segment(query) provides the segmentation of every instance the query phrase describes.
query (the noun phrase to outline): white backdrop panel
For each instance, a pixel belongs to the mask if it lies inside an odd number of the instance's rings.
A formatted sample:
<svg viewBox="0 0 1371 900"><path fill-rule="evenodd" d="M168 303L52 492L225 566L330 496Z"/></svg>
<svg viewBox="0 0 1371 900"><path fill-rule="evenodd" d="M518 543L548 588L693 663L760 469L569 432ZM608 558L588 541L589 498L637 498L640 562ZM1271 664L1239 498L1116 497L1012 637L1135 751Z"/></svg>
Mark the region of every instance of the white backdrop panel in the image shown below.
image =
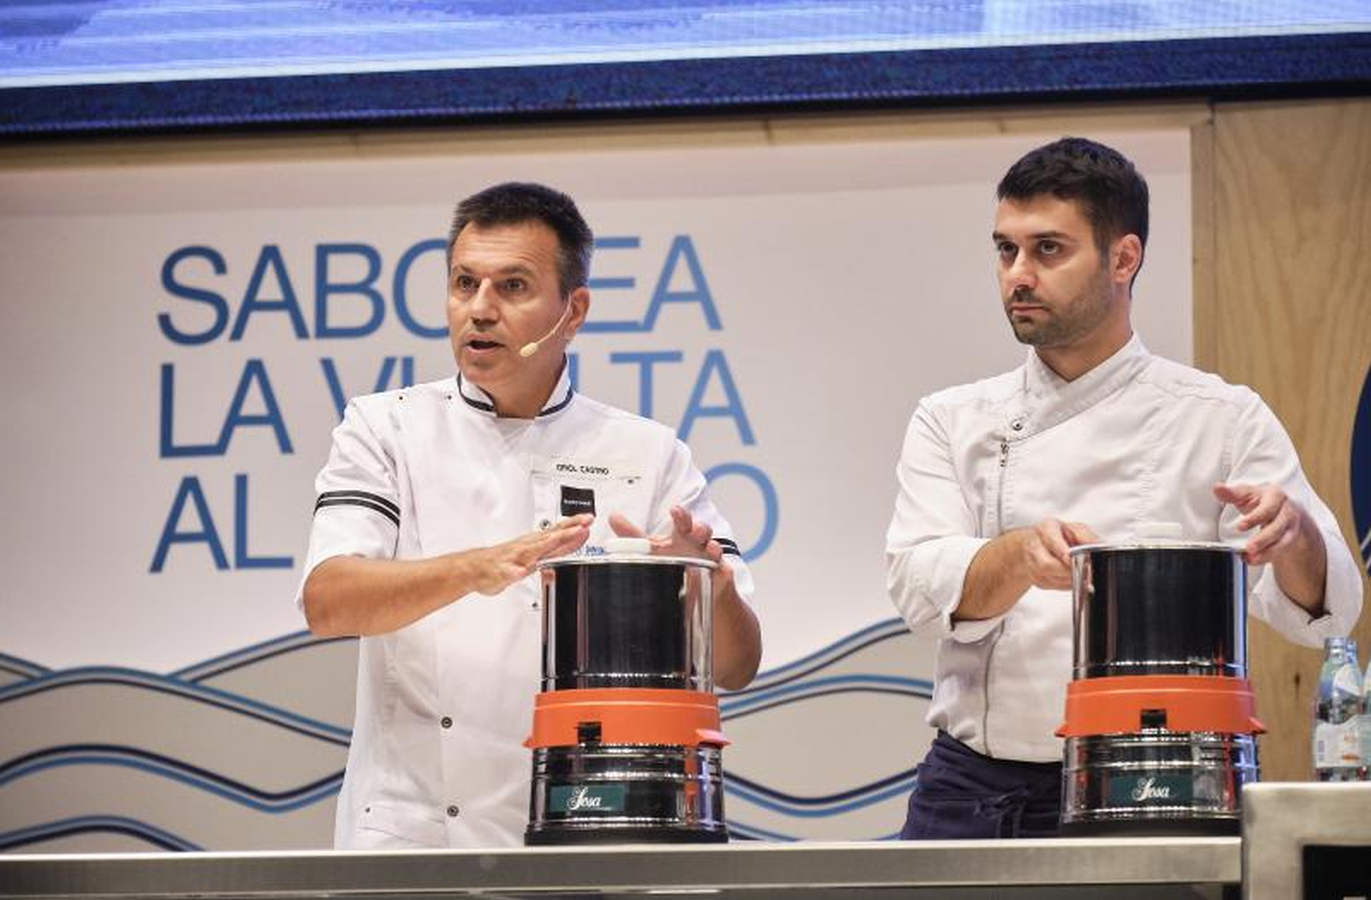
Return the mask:
<svg viewBox="0 0 1371 900"><path fill-rule="evenodd" d="M576 195L599 237L636 239L598 253L592 276L622 280L595 293L592 321L642 321L665 268L672 290L709 297L721 327L710 329L703 302L665 302L651 332L585 333L576 341L583 390L631 410L641 409L641 363L610 363L611 353L675 351L681 360L653 365L652 413L666 423L681 426L698 379L705 389L688 437L702 468L737 462L756 468L775 488L774 542L755 561L769 666L784 662L892 612L883 595L881 541L893 498L893 466L908 413L924 392L1012 367L1021 358L997 304L989 239L994 183L1012 159L1051 135L668 150L641 149L509 155L125 167L0 175L0 285L6 306L0 366L10 387L4 411L12 436L4 485L8 601L0 608L1 651L52 667L116 663L164 671L297 629L294 568L242 568L233 557L302 559L313 487L336 416L325 365L348 395L372 390L386 357L410 357L417 380L444 377L453 371L446 339L417 337L399 321L391 282L403 253L420 242L443 237L452 201L497 179L544 180ZM1186 361L1190 355L1188 139L1179 131L1101 135L1137 160L1153 187L1153 238L1138 289L1136 323L1153 350ZM361 338L317 338L315 249L324 244L366 244L381 263L372 285L384 304L380 327ZM406 281L407 309L421 327L443 326L440 253L418 256ZM715 487L746 548L767 528L756 480L735 474ZM184 247L205 248L171 267L177 284L221 295L228 315L222 332L201 344L173 344L158 326L161 314L180 332L204 337L215 321L211 304L171 294L161 280L167 259ZM197 456L159 456L162 366L174 367L170 441L177 447L217 443L241 382L247 390L224 452ZM161 572L150 571L162 534L204 532L190 487L177 522L167 526L173 503L190 476L196 479L229 567L216 567L209 539L168 544ZM367 324L373 302L359 293L334 292L327 303L333 328ZM334 284L366 275L365 256L340 250L329 261ZM297 302L306 337L296 336L289 310L264 306L287 296L285 279ZM268 385L280 417L269 423ZM743 443L743 414L754 443Z"/></svg>

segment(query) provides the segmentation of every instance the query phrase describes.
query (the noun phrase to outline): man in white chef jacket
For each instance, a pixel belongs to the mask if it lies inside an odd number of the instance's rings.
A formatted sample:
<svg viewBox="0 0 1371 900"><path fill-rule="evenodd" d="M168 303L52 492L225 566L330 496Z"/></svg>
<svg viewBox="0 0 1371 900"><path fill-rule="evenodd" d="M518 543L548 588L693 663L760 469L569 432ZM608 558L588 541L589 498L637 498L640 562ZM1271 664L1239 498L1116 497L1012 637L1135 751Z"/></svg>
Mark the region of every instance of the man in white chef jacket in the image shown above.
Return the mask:
<svg viewBox="0 0 1371 900"><path fill-rule="evenodd" d="M1131 327L1132 286L1144 256L1148 225L1148 187L1131 162L1109 147L1082 138L1065 138L1030 152L1012 166L1000 183L992 238L1002 302L1014 336L1028 347L1024 364L1014 371L923 397L911 418L897 469L899 488L885 548L890 598L912 628L935 628L940 636L929 722L939 733L920 767L902 835L907 838L1050 836L1059 829L1062 745L1052 732L1061 721L1072 653L1069 548L1080 543L1135 539L1153 522L1177 523L1188 540L1241 542L1252 577L1251 610L1295 642L1313 646L1353 628L1362 604L1360 575L1332 514L1308 484L1286 431L1254 391L1150 354Z"/></svg>
<svg viewBox="0 0 1371 900"><path fill-rule="evenodd" d="M503 183L459 203L449 237L448 319L457 372L453 378L351 400L317 483L318 497L299 601L312 631L321 635L361 635L356 716L335 828L335 847L350 849L501 846L521 844L527 818L531 760L522 742L529 732L541 661L536 564L544 559L602 547L608 537L653 535L654 552L709 558L719 565L714 594L714 679L725 688L740 688L754 676L762 651L757 621L749 606L752 578L686 447L664 426L596 402L571 389L564 350L588 316L591 232L570 197L539 184Z"/></svg>

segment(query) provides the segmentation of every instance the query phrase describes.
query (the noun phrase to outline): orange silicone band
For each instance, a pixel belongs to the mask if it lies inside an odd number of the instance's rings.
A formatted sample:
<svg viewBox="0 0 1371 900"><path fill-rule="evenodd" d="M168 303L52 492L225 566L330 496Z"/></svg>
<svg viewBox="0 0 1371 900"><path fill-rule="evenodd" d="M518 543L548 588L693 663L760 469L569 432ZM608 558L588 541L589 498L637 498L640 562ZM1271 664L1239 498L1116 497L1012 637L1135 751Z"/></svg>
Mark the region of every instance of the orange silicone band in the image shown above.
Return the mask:
<svg viewBox="0 0 1371 900"><path fill-rule="evenodd" d="M532 732L524 744L529 748L578 745L578 727L587 723L599 723L601 744L650 744L684 746L711 745L723 747L728 743L722 733L717 697L713 693L679 690L632 688L605 688L568 690L539 693L535 698Z"/></svg>
<svg viewBox="0 0 1371 900"><path fill-rule="evenodd" d="M1055 733L1060 737L1140 733L1143 729L1143 710L1164 710L1165 730L1173 732L1207 732L1245 734L1264 734L1265 728L1255 716L1255 703L1251 687L1246 679L1216 676L1144 675L1077 680L1068 684L1064 724Z"/></svg>

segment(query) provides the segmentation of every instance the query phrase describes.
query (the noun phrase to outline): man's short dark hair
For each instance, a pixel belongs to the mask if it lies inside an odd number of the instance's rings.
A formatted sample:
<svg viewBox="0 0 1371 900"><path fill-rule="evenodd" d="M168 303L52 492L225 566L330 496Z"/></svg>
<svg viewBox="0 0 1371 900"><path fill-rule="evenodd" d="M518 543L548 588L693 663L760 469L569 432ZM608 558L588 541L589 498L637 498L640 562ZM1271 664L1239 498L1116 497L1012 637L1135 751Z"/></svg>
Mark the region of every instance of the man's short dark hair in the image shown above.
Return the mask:
<svg viewBox="0 0 1371 900"><path fill-rule="evenodd" d="M558 265L559 287L563 296L587 284L594 235L571 198L566 194L537 183L507 182L489 187L460 201L455 211L447 241L447 262L450 271L455 241L465 226L473 223L480 227L515 225L536 221L548 226L556 234L559 244Z"/></svg>
<svg viewBox="0 0 1371 900"><path fill-rule="evenodd" d="M1131 162L1116 150L1085 138L1065 137L1031 151L1012 165L997 187L997 199L1027 200L1047 193L1060 199L1078 201L1091 226L1097 248L1103 255L1114 240L1128 234L1136 234L1145 248L1148 236L1149 196L1147 184Z"/></svg>

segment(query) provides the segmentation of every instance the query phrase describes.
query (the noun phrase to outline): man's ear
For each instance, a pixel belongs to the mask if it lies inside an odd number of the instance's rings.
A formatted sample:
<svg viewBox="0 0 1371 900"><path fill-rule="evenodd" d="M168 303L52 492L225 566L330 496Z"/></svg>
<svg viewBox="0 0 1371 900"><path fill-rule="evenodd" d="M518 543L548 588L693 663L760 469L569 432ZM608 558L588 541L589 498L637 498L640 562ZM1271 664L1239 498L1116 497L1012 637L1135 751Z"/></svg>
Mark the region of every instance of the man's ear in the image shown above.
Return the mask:
<svg viewBox="0 0 1371 900"><path fill-rule="evenodd" d="M586 320L590 306L590 292L587 286L581 286L572 291L568 297L568 302L571 307L566 323L561 330L565 340L571 340Z"/></svg>
<svg viewBox="0 0 1371 900"><path fill-rule="evenodd" d="M1123 236L1115 241L1110 254L1111 279L1116 283L1126 284L1131 282L1141 265L1143 257L1143 246L1140 238L1135 234L1130 233Z"/></svg>

